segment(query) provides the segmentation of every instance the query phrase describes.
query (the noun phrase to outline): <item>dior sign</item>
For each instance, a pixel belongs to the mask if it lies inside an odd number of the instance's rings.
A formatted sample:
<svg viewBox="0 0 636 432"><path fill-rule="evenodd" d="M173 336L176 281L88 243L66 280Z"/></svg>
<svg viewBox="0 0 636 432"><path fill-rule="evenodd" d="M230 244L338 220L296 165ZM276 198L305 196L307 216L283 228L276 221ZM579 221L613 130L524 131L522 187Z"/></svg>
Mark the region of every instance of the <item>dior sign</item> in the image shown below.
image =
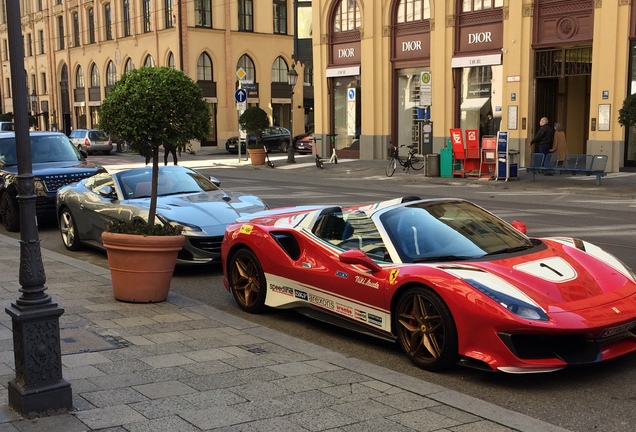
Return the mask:
<svg viewBox="0 0 636 432"><path fill-rule="evenodd" d="M355 57L355 49L353 48L341 48L343 49L338 49L338 58L351 58Z"/></svg>
<svg viewBox="0 0 636 432"><path fill-rule="evenodd" d="M468 35L468 44L487 43L491 43L492 41L492 33L490 32L481 32L479 33L473 33Z"/></svg>
<svg viewBox="0 0 636 432"><path fill-rule="evenodd" d="M401 46L402 52L415 51L421 51L422 49L422 42L418 40L414 41L410 41L402 42Z"/></svg>

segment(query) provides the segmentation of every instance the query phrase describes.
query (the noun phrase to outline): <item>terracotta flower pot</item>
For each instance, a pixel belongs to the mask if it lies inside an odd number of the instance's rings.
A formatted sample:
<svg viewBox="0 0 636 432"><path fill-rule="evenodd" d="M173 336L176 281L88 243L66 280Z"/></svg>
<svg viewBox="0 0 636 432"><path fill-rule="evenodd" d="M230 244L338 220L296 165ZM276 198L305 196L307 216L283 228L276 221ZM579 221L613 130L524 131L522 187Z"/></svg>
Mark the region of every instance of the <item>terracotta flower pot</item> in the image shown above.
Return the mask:
<svg viewBox="0 0 636 432"><path fill-rule="evenodd" d="M259 149L247 149L252 165L265 165L265 150L261 148Z"/></svg>
<svg viewBox="0 0 636 432"><path fill-rule="evenodd" d="M140 303L165 301L167 298L178 253L183 247L184 239L183 235L173 236L147 236L104 232L102 236L103 244L107 251L115 300Z"/></svg>

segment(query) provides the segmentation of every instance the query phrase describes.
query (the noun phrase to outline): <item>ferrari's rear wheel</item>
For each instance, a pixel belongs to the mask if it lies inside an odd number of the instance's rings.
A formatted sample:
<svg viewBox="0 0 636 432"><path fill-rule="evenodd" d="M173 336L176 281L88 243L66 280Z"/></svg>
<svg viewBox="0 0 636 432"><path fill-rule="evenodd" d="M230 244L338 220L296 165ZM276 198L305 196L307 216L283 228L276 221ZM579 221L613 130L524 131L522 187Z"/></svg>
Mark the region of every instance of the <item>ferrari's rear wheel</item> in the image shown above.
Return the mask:
<svg viewBox="0 0 636 432"><path fill-rule="evenodd" d="M64 245L68 250L75 251L79 250L82 248L79 235L73 216L68 208L64 208L60 215L60 232L62 240Z"/></svg>
<svg viewBox="0 0 636 432"><path fill-rule="evenodd" d="M454 365L458 359L458 344L456 327L452 316L446 304L437 294L428 288L418 287L409 290L403 294L397 304L395 316L395 327L397 331L398 341L402 349L417 366L430 371L439 371Z"/></svg>
<svg viewBox="0 0 636 432"><path fill-rule="evenodd" d="M11 232L15 232L19 231L20 226L19 213L18 206L16 205L8 192L4 192L0 198L0 217L4 226L7 231Z"/></svg>
<svg viewBox="0 0 636 432"><path fill-rule="evenodd" d="M266 294L266 283L264 273L256 255L249 249L244 248L235 252L232 256L229 262L228 280L233 295L240 308L249 313L257 313L263 310Z"/></svg>

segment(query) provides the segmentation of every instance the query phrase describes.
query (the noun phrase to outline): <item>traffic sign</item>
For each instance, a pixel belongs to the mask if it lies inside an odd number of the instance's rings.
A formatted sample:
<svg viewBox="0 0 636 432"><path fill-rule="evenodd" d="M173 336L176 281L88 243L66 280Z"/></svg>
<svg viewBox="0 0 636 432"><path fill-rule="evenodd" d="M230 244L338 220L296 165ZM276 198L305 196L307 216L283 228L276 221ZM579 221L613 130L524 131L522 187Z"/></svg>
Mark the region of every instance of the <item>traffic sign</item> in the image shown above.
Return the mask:
<svg viewBox="0 0 636 432"><path fill-rule="evenodd" d="M239 88L241 89L237 89L235 93L235 101L239 103L246 102L247 98L247 92L245 89Z"/></svg>

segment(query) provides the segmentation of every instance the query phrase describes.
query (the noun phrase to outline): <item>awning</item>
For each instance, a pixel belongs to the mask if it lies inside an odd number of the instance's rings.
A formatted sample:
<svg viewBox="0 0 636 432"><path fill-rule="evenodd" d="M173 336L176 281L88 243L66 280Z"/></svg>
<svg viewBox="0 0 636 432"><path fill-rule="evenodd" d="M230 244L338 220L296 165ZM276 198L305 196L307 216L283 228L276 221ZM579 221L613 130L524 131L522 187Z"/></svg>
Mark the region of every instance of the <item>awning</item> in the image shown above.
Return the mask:
<svg viewBox="0 0 636 432"><path fill-rule="evenodd" d="M477 111L481 109L490 99L491 98L474 98L470 99L466 99L462 102L461 106L461 110L464 111Z"/></svg>

